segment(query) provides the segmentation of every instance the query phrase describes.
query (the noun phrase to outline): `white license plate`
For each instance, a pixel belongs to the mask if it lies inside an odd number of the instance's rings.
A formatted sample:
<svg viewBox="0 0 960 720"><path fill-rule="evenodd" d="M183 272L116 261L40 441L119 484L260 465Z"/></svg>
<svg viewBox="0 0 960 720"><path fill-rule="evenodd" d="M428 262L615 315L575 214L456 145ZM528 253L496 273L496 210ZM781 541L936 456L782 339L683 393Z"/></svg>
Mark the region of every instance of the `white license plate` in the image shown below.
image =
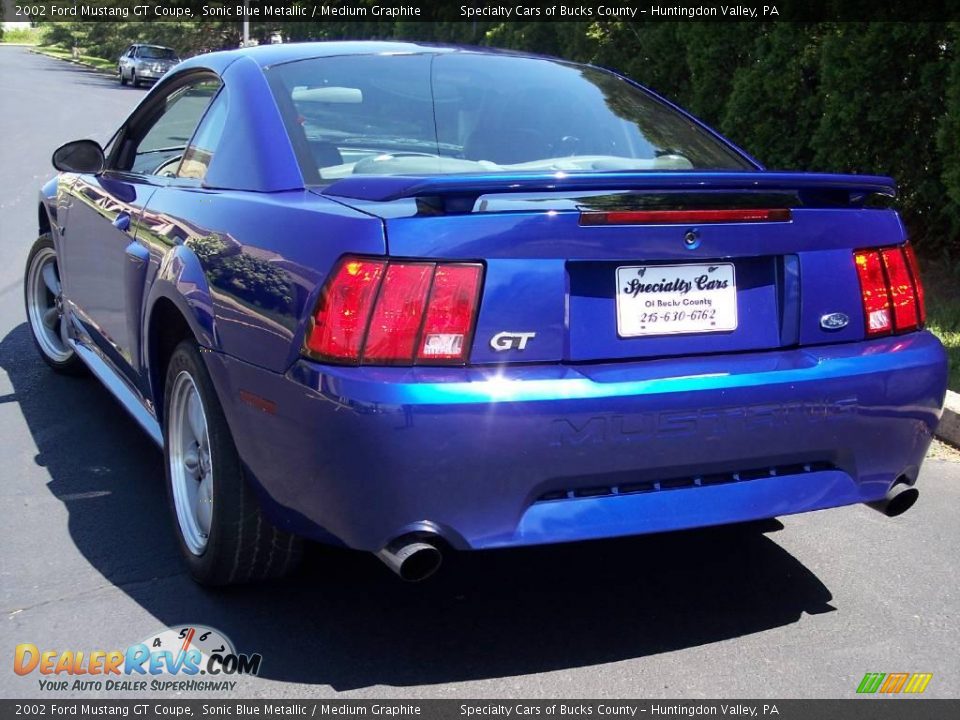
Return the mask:
<svg viewBox="0 0 960 720"><path fill-rule="evenodd" d="M616 299L618 333L620 337L636 337L675 334L688 334L733 331L737 326L737 298L734 265L730 263L621 266L616 269L617 294Z"/></svg>

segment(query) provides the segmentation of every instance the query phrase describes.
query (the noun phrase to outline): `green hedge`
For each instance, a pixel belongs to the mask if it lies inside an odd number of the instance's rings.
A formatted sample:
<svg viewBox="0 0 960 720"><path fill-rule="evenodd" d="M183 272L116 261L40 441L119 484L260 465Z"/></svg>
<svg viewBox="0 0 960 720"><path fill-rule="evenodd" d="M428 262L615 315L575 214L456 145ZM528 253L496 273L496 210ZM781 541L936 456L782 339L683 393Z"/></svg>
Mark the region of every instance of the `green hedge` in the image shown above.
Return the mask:
<svg viewBox="0 0 960 720"><path fill-rule="evenodd" d="M353 38L401 38L508 47L541 52L618 69L680 104L726 134L770 168L889 174L900 182L899 206L912 237L927 251L960 261L960 58L956 53L960 23L635 23L467 23L347 23L252 24L253 35L264 41L277 29L289 40ZM185 54L236 46L241 35L239 23L204 22L162 23L49 23L48 41L80 44L87 53L114 59L130 41L147 41L170 45Z"/></svg>

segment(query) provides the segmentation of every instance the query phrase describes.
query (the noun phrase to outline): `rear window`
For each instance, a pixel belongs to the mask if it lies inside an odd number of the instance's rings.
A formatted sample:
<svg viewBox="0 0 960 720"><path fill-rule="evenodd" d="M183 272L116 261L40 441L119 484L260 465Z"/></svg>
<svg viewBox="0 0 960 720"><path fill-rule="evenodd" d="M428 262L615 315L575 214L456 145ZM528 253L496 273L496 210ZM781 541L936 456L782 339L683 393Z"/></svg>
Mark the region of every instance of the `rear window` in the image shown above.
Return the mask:
<svg viewBox="0 0 960 720"><path fill-rule="evenodd" d="M549 60L463 53L347 56L302 60L273 67L267 72L295 146L299 148L305 177L314 182L326 182L352 175L418 174L571 171L753 170L750 162L663 102L606 71Z"/></svg>
<svg viewBox="0 0 960 720"><path fill-rule="evenodd" d="M176 58L175 52L171 49L159 47L141 47L139 53L139 57L147 59L162 59L167 60Z"/></svg>

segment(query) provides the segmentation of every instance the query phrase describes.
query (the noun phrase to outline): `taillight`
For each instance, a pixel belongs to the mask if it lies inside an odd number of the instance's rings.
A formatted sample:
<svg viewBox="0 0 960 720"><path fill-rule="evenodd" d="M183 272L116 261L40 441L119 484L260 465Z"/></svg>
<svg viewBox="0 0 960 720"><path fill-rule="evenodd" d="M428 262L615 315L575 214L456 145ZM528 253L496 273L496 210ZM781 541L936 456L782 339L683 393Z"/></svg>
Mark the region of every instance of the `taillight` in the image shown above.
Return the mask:
<svg viewBox="0 0 960 720"><path fill-rule="evenodd" d="M322 291L314 316L314 323L305 340L306 351L329 360L351 360L357 357L361 348L371 309L386 265L385 261L358 259L347 259L339 265L332 279Z"/></svg>
<svg viewBox="0 0 960 720"><path fill-rule="evenodd" d="M909 243L904 246L904 251L916 291L918 316L920 325L924 324L926 320L925 299L925 295L920 273L918 262L912 246Z"/></svg>
<svg viewBox="0 0 960 720"><path fill-rule="evenodd" d="M417 360L454 360L464 357L471 334L475 309L480 289L481 265L439 265L435 273L422 334L422 340L418 343Z"/></svg>
<svg viewBox="0 0 960 720"><path fill-rule="evenodd" d="M908 244L904 246L856 251L854 257L859 279L867 335L872 337L897 332L917 330L924 323L923 292L912 248Z"/></svg>
<svg viewBox="0 0 960 720"><path fill-rule="evenodd" d="M319 360L356 364L460 364L466 362L478 307L483 265L472 263L454 263L410 262L347 258L340 263L323 290L304 342L304 353Z"/></svg>
<svg viewBox="0 0 960 720"><path fill-rule="evenodd" d="M881 251L885 269L890 288L894 325L897 331L915 330L919 324L916 293L902 248L888 248Z"/></svg>
<svg viewBox="0 0 960 720"><path fill-rule="evenodd" d="M427 295L435 269L433 264L398 264L390 264L384 277L378 298L371 319L363 353L364 359L369 362L378 361L389 363L409 361L413 356L423 318Z"/></svg>

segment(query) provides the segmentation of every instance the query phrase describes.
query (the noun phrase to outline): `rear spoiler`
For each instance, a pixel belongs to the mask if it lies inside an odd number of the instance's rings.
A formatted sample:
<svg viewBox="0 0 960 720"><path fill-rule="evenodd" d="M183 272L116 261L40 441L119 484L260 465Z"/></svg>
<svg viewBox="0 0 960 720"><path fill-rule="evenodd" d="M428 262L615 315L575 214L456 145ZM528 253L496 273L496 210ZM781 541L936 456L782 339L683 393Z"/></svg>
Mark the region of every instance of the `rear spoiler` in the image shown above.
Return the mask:
<svg viewBox="0 0 960 720"><path fill-rule="evenodd" d="M319 190L325 195L358 200L379 202L420 197L471 196L475 197L486 194L581 191L619 191L642 190L673 191L833 191L865 196L878 195L892 198L896 196L896 182L889 177L791 172L673 172L539 173L504 173L422 176L354 176L341 179Z"/></svg>

